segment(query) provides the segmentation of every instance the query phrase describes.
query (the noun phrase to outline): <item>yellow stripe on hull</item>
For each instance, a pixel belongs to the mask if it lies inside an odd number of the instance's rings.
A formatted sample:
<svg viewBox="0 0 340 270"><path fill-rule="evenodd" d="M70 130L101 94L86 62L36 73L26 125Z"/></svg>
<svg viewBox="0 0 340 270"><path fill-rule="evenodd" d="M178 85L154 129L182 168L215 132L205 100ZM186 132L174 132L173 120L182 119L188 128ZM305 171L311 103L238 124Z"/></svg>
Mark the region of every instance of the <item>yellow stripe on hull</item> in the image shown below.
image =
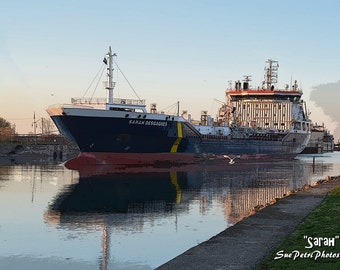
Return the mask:
<svg viewBox="0 0 340 270"><path fill-rule="evenodd" d="M171 182L174 187L175 187L176 191L176 204L180 204L181 200L181 195L182 195L180 186L178 182L177 172L175 171L171 171L170 174Z"/></svg>
<svg viewBox="0 0 340 270"><path fill-rule="evenodd" d="M179 145L182 139L182 126L181 122L177 122L177 133L178 137L177 138L173 144L171 148L170 152L175 153L176 153Z"/></svg>

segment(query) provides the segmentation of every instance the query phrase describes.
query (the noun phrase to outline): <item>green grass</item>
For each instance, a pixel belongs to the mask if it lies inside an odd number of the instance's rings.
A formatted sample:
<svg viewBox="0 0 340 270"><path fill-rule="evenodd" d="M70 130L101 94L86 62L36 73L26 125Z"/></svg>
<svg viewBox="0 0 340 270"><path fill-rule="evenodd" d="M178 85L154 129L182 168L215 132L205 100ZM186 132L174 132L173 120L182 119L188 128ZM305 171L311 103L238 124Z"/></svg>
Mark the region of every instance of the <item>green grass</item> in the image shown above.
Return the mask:
<svg viewBox="0 0 340 270"><path fill-rule="evenodd" d="M267 257L265 257L255 269L336 269L340 269L340 239L337 239L340 235L340 186L331 191L322 204L315 209L297 228L293 233L277 246L273 250ZM313 247L308 249L309 243L305 237L312 237L313 241L315 237L330 238L338 237L335 239L335 246L328 246L324 245L318 246L314 245ZM283 258L283 254L301 255L314 256L311 258L302 258L298 256L295 259L291 258ZM324 250L324 254L332 254L338 258L321 258L322 256L316 259L316 255L320 252L320 256ZM324 243L323 239L321 242Z"/></svg>

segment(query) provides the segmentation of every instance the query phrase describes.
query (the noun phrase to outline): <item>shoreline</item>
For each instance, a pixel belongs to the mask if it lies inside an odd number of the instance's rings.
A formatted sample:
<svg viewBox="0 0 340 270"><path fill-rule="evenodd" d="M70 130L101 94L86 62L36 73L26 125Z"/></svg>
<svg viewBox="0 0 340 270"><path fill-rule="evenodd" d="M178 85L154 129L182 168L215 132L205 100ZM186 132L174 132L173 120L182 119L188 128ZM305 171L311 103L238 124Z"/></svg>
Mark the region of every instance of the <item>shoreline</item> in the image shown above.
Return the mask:
<svg viewBox="0 0 340 270"><path fill-rule="evenodd" d="M0 166L19 165L40 165L59 164L64 162L69 159L78 156L79 151L75 148L66 144L6 144L4 145L0 145Z"/></svg>
<svg viewBox="0 0 340 270"><path fill-rule="evenodd" d="M278 199L268 205L259 208L255 207L252 213L233 226L225 230L209 239L177 256L171 260L156 268L157 270L174 269L195 269L199 270L214 269L253 269L264 257L270 253L272 249L294 231L297 227L316 207L322 203L331 189L340 185L340 176L327 177L310 185L303 186L285 197Z"/></svg>

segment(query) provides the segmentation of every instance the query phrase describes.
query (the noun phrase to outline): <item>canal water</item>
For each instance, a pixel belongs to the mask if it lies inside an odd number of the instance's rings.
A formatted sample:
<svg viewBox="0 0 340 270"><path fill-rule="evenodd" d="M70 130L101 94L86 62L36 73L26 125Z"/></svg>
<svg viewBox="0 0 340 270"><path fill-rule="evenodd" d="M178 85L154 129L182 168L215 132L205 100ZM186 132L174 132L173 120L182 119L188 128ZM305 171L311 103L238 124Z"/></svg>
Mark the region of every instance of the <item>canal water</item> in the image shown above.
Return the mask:
<svg viewBox="0 0 340 270"><path fill-rule="evenodd" d="M89 167L77 170L71 170L62 165L17 165L0 167L0 269L64 269L153 269L198 244L208 239L236 223L249 214L256 207L264 205L287 194L291 191L329 176L340 176L340 153L334 152L321 155L301 155L292 161L270 162L260 162L245 164L232 164L221 162L184 167L147 169L143 168L131 168Z"/></svg>

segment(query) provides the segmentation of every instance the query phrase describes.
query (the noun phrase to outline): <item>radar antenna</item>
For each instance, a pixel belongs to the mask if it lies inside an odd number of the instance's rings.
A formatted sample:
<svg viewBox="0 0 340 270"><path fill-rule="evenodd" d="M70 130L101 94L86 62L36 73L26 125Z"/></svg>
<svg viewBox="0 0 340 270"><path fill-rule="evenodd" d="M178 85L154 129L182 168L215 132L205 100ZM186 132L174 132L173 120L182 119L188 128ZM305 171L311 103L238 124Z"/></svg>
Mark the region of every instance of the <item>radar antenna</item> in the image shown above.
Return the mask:
<svg viewBox="0 0 340 270"><path fill-rule="evenodd" d="M268 67L265 68L265 81L266 89L270 90L268 89L274 90L275 85L278 81L278 68L279 66L278 61L274 61L270 59L269 59L265 62L268 63Z"/></svg>

